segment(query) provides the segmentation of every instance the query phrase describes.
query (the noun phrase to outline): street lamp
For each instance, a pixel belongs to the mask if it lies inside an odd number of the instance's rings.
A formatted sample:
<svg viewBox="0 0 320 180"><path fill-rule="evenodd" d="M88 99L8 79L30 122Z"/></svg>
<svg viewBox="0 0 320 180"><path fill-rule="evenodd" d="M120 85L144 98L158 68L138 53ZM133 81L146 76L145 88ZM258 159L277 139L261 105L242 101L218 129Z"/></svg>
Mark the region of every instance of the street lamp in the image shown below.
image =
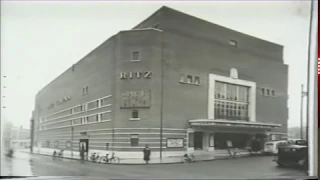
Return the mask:
<svg viewBox="0 0 320 180"><path fill-rule="evenodd" d="M71 156L73 159L73 140L74 136L73 138L74 131L74 127L72 124L71 131Z"/></svg>
<svg viewBox="0 0 320 180"><path fill-rule="evenodd" d="M303 131L304 127L303 129L303 102L305 95L306 97L308 93L304 91L304 87L302 83L301 88L301 100L300 115L300 138L302 139L304 138Z"/></svg>

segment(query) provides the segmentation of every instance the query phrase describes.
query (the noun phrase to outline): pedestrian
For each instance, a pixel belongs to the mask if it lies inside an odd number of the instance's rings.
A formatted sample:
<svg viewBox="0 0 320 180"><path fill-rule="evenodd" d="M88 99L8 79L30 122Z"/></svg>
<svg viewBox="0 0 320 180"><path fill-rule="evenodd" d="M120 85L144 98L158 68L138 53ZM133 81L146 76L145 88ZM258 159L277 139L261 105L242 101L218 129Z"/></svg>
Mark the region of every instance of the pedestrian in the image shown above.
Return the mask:
<svg viewBox="0 0 320 180"><path fill-rule="evenodd" d="M82 163L84 163L84 158L85 154L84 145L82 145L80 151L81 164Z"/></svg>
<svg viewBox="0 0 320 180"><path fill-rule="evenodd" d="M145 160L146 164L148 164L150 160L151 151L149 147L148 146L147 144L143 150L144 158L144 162Z"/></svg>
<svg viewBox="0 0 320 180"><path fill-rule="evenodd" d="M53 155L52 159L53 158L54 161L56 158L57 153L54 149Z"/></svg>

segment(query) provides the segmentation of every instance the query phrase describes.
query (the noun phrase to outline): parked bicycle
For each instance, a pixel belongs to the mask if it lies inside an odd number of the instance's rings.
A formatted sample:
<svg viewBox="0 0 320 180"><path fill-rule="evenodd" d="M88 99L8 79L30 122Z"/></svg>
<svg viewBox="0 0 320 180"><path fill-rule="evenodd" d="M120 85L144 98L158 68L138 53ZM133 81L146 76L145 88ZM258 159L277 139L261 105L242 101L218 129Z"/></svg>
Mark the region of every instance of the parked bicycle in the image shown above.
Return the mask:
<svg viewBox="0 0 320 180"><path fill-rule="evenodd" d="M93 162L100 163L100 160L101 156L100 158L99 153L92 153L91 157L90 155L90 160Z"/></svg>
<svg viewBox="0 0 320 180"><path fill-rule="evenodd" d="M120 163L120 158L116 156L115 157L115 153L113 151L110 158L108 153L107 155L106 153L106 156L102 156L100 159L100 163Z"/></svg>
<svg viewBox="0 0 320 180"><path fill-rule="evenodd" d="M182 158L182 162L187 163L195 162L195 156L193 154L187 155L189 154L184 154L184 156Z"/></svg>

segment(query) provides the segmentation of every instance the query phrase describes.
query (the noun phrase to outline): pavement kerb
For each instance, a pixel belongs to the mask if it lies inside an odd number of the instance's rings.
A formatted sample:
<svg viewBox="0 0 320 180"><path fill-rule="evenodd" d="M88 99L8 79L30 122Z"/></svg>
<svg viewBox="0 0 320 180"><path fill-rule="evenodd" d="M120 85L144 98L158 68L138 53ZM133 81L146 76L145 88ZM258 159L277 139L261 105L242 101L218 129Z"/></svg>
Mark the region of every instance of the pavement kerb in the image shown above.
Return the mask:
<svg viewBox="0 0 320 180"><path fill-rule="evenodd" d="M255 157L255 155L252 155L248 154L246 155L241 155L237 157L223 156L218 156L214 159L210 159L198 160L193 163L200 162L210 161L221 160L226 160L233 159L246 158ZM95 163L97 164L101 164L118 165L146 165L145 163L123 163L119 162L121 163ZM147 165L152 165L167 164L182 164L186 162L161 162L159 163L150 163ZM48 154L34 153L23 151L20 152L36 155L52 157L53 156ZM81 161L80 159L68 157L62 157L62 160L63 159L67 159L77 161ZM85 162L94 163L94 162L88 160L84 160ZM61 158L61 157L57 157L57 159ZM188 164L187 162L186 164Z"/></svg>

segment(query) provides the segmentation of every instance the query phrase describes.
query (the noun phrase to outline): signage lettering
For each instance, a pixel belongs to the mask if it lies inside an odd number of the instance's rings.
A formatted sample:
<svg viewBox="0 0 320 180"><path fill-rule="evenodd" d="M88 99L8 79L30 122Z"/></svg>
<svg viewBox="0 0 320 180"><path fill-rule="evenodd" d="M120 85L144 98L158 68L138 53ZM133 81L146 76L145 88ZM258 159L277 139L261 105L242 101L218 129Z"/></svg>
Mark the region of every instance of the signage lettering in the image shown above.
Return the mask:
<svg viewBox="0 0 320 180"><path fill-rule="evenodd" d="M151 78L152 74L152 72L151 71L147 71L145 72L121 72L120 75L120 79L141 79L142 77L147 79Z"/></svg>
<svg viewBox="0 0 320 180"><path fill-rule="evenodd" d="M59 105L67 101L71 100L70 96L65 96L67 97L64 97L60 99L55 103L58 105Z"/></svg>

